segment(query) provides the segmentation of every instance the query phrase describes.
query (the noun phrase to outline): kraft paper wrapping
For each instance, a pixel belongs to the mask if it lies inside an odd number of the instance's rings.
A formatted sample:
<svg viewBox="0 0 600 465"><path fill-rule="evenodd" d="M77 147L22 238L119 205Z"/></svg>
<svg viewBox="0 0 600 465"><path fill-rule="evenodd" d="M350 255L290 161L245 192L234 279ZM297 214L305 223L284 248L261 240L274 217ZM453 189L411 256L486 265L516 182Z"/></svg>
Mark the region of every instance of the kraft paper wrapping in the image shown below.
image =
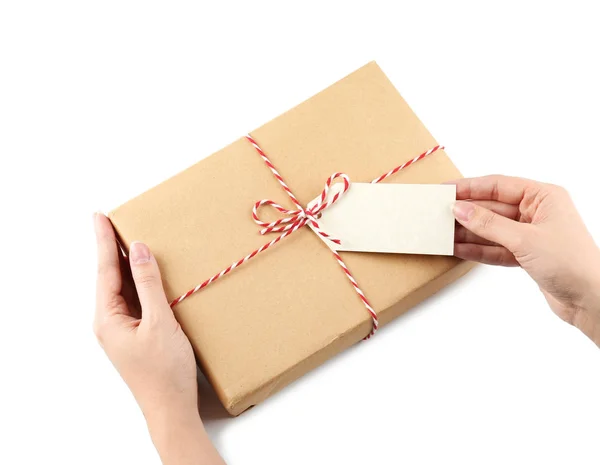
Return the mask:
<svg viewBox="0 0 600 465"><path fill-rule="evenodd" d="M233 415L241 413L367 335L372 327L370 317L326 245L308 228L303 228L256 258L174 307L176 316L191 342L201 366L226 409ZM126 251L134 239L148 244L159 262L169 302L276 236L261 236L250 214L255 201L268 198L292 209L292 203L248 141L242 138L108 214ZM251 132L304 206L321 192L325 179L335 172L347 173L354 182L367 182L437 144L374 61L263 126ZM453 257L341 252L347 264L377 313L382 326L468 271L472 266ZM462 176L443 151L439 151L384 182L405 183L439 183Z"/></svg>

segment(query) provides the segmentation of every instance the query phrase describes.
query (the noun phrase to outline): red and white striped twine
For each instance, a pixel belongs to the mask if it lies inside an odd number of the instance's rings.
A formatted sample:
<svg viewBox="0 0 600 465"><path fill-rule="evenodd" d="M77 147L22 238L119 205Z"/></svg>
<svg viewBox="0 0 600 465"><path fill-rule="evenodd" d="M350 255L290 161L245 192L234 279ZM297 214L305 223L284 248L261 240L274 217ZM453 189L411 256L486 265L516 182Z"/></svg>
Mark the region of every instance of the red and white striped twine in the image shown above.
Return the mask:
<svg viewBox="0 0 600 465"><path fill-rule="evenodd" d="M260 226L264 228L259 232L264 235L272 232L281 233L278 237L260 247L249 254L172 301L169 306L173 307L194 294L276 244L307 224L324 240L340 244L340 240L329 235L320 228L318 222L321 213L330 206L337 202L350 187L350 178L344 173L334 173L328 179L323 190L316 203L308 209L304 209L300 203L260 146L250 135L246 135L246 139L251 143L294 204L296 209L290 210L270 200L262 200L255 203L252 212L252 218ZM370 315L372 319L372 330L364 339L368 339L375 334L379 326L377 314L372 307L339 253L332 249L332 253ZM375 179L370 183L378 183L382 181L444 147L438 145L423 153ZM273 222L265 222L260 219L257 211L264 206L270 206L285 216ZM327 200L327 195L333 183L340 179L343 183L343 190L335 194L331 199Z"/></svg>
<svg viewBox="0 0 600 465"><path fill-rule="evenodd" d="M420 160L432 154L438 150L444 150L444 146L437 145L432 148L422 153L416 157L393 169L379 177L371 181L371 183L378 183L406 168Z"/></svg>

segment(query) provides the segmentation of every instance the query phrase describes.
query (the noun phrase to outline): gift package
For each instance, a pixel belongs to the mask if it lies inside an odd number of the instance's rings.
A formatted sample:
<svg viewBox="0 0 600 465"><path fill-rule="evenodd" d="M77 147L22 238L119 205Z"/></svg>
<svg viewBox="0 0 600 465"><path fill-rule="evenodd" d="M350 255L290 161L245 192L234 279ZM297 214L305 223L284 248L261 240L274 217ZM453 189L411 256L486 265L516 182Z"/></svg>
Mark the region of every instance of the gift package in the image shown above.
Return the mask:
<svg viewBox="0 0 600 465"><path fill-rule="evenodd" d="M176 317L191 342L199 364L227 411L234 416L253 406L343 350L373 334L374 324L379 328L466 273L473 265L450 256L380 253L332 252L312 222L318 222L319 212L306 213L304 208L323 191L324 183L335 173L344 173L351 181L368 182L424 153L428 155L384 179L381 183L436 184L461 177L460 173L374 61L244 137L121 206L109 214L124 252L134 240L148 244L160 266L164 287ZM252 209L263 198L282 208L273 207L259 226ZM280 219L287 211L289 220Z"/></svg>

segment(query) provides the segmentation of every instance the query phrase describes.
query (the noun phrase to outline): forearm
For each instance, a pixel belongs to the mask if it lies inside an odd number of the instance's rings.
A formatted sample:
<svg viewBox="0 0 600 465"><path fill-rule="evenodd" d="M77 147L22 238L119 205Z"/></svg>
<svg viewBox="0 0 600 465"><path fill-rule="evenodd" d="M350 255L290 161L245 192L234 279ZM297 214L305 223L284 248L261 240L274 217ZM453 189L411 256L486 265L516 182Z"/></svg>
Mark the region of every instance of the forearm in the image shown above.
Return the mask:
<svg viewBox="0 0 600 465"><path fill-rule="evenodd" d="M148 425L151 437L164 465L185 465L189 464L218 465L224 465L225 463L210 441L199 415L195 412L188 412L181 414L170 412L147 417Z"/></svg>

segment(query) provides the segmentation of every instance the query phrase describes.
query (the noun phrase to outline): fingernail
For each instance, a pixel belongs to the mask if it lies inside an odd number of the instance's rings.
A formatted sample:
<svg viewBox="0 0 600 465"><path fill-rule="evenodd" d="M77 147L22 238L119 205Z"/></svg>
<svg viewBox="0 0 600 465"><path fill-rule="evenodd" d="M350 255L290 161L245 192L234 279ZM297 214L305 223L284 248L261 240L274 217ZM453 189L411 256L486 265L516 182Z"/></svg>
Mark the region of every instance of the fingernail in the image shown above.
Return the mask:
<svg viewBox="0 0 600 465"><path fill-rule="evenodd" d="M140 242L135 241L131 243L130 250L130 262L137 265L147 263L150 259L150 252L148 247L144 244Z"/></svg>
<svg viewBox="0 0 600 465"><path fill-rule="evenodd" d="M462 201L458 201L454 203L453 212L456 218L461 221L469 221L473 215L475 211L475 205L470 202Z"/></svg>

